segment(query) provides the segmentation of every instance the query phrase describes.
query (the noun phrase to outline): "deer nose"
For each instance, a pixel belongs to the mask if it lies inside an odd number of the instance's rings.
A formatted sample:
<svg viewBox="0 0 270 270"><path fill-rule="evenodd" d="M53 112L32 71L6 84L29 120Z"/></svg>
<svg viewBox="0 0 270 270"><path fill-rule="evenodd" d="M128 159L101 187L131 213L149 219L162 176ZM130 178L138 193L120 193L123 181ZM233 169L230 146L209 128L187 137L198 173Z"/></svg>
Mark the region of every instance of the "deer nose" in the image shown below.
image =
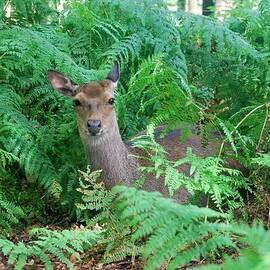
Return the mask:
<svg viewBox="0 0 270 270"><path fill-rule="evenodd" d="M99 120L88 120L87 123L88 130L92 135L96 135L101 129L101 121Z"/></svg>

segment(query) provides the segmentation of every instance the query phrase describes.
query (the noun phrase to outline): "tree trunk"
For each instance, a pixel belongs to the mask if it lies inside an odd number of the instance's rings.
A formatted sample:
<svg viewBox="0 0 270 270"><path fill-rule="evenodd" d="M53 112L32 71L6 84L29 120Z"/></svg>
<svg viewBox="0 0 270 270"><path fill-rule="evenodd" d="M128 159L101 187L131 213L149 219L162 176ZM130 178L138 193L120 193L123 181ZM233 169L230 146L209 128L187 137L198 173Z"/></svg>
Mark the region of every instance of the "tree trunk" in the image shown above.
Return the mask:
<svg viewBox="0 0 270 270"><path fill-rule="evenodd" d="M227 11L233 8L234 1L230 0L216 0L215 8L215 12L217 19L222 20L225 18L226 14Z"/></svg>
<svg viewBox="0 0 270 270"><path fill-rule="evenodd" d="M196 14L197 12L197 0L188 0L188 10L191 14L192 13Z"/></svg>
<svg viewBox="0 0 270 270"><path fill-rule="evenodd" d="M226 6L226 4L224 0L216 0L215 7L215 12L216 16L218 19L222 19L225 6Z"/></svg>
<svg viewBox="0 0 270 270"><path fill-rule="evenodd" d="M212 9L211 11L209 8L213 8L214 6L214 1L212 0L203 0L202 9L202 14L206 16L214 15L212 14L214 13Z"/></svg>

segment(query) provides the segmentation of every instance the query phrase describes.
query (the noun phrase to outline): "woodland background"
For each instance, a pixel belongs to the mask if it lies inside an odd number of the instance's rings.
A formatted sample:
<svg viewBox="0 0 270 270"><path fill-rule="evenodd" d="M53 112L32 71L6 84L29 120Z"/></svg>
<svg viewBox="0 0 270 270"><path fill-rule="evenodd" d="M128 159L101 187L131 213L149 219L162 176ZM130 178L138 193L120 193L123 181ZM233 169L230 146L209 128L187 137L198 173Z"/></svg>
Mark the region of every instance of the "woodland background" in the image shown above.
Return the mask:
<svg viewBox="0 0 270 270"><path fill-rule="evenodd" d="M133 263L140 262L140 269L175 269L179 267L200 267L204 269L270 269L270 234L268 230L270 223L270 154L269 118L270 60L270 1L228 0L181 1L143 0L126 1L100 0L71 1L45 0L0 0L0 260L0 268L14 269L38 269L38 265L44 265L46 269L54 269L59 261L68 268L84 269L82 265L97 257L95 264L105 264L128 259ZM171 194L180 187L186 187L192 194L190 204L180 205L157 194L119 186L108 192L97 181L100 172L91 172L87 165L77 129L75 116L71 101L52 90L46 78L47 69L55 69L66 74L78 83L102 79L116 60L121 66L121 79L117 89L116 106L119 125L124 139L128 139L145 129L148 134L134 141L135 145L153 153L147 170L166 177L164 182ZM168 161L162 147L154 141L153 127L164 123L171 128L180 126L185 130L178 143L183 143L190 134L190 129L194 124L200 127L202 142L206 144L209 132L216 130L222 137L218 156L203 159L194 155L189 148L186 157L175 163ZM224 160L229 158L236 160L246 168L246 173L227 168ZM202 193L208 198L207 208L195 207L197 196ZM190 175L183 175L175 169L181 162L190 164ZM225 151L224 145L228 145L231 151Z"/></svg>

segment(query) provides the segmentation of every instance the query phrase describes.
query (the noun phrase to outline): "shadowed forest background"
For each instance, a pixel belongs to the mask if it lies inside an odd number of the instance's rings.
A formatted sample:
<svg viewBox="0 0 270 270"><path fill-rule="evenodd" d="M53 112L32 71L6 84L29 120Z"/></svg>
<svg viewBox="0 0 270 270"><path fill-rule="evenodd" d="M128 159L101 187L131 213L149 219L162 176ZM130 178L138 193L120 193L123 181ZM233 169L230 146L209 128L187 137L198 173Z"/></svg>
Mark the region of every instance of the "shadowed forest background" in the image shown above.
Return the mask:
<svg viewBox="0 0 270 270"><path fill-rule="evenodd" d="M270 83L270 0L253 1L245 0L191 0L187 1L159 0L96 0L74 1L48 0L0 0L0 269L72 269L120 269L122 261L125 270L132 265L134 269L255 269L270 269L270 153L269 97ZM132 141L134 145L149 153L147 168L141 168L143 172L152 172L167 187L171 195L179 188L185 187L191 194L189 203L181 205L158 194L121 186L106 190L98 180L100 173L88 167L78 132L75 112L71 100L53 90L47 79L47 70L57 70L69 76L74 82L81 83L103 79L116 61L121 67L121 74L116 93L116 111L121 134L125 141L146 130L146 134ZM181 160L174 162L168 160L163 148L155 141L153 133L154 127L166 124L169 131L177 127L182 127L179 145L190 136L192 127L198 127L203 145L207 145L209 134L215 132L221 137L216 156L204 158L196 156L190 148ZM185 163L191 167L187 176L177 171L177 166ZM198 207L198 199L202 194L207 200L207 207ZM228 167L227 160L234 160L239 166L233 169Z"/></svg>

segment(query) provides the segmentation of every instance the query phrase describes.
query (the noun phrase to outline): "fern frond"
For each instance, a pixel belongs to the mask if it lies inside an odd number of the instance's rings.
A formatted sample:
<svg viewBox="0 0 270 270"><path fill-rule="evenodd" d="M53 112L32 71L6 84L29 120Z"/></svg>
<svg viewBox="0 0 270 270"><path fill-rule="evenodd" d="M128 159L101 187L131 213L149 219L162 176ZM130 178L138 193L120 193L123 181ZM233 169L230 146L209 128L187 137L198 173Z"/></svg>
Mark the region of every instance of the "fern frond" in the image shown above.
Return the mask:
<svg viewBox="0 0 270 270"><path fill-rule="evenodd" d="M129 188L122 186L118 186L112 190L117 194L116 203L116 207L120 214L120 220L132 227L133 233L131 240L134 244L143 239L146 241L142 248L142 255L146 263L145 269L156 269L160 267L165 263L169 263L169 269L175 269L201 256L205 256L221 247L234 247L234 243L231 240L229 235L221 227L219 228L213 224L203 221L205 216L213 218L224 218L224 215L209 209L198 208L193 206L189 206L179 205L168 199L162 198L160 194L143 191L139 191L133 188Z"/></svg>
<svg viewBox="0 0 270 270"><path fill-rule="evenodd" d="M1 215L0 224L1 234L7 232L5 231L9 230L12 225L18 224L20 223L20 219L25 219L26 215L23 209L15 203L11 201L11 199L4 195L2 191L0 189L0 217Z"/></svg>
<svg viewBox="0 0 270 270"><path fill-rule="evenodd" d="M23 269L26 263L28 258L33 257L39 258L43 262L47 269L53 269L53 265L49 256L47 255L54 255L70 269L73 269L73 265L70 261L68 255L72 254L81 253L87 249L95 244L99 238L99 231L79 230L75 230L51 231L47 229L41 228L36 228L29 231L30 238L36 237L38 240L30 240L30 242L26 244L20 242L17 244L5 239L0 239L0 249L4 255L8 257L8 263L14 265L16 269Z"/></svg>

